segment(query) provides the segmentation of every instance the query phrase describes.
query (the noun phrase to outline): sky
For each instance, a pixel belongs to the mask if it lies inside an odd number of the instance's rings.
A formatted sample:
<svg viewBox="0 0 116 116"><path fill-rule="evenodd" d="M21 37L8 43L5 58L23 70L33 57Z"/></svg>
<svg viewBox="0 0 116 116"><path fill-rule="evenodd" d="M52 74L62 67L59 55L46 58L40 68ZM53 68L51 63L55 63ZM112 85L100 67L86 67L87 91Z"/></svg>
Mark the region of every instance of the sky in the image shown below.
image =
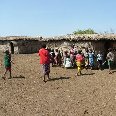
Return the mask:
<svg viewBox="0 0 116 116"><path fill-rule="evenodd" d="M94 29L97 33L111 32L115 33L116 31L116 0L0 0L0 36L41 36L46 37L63 35L70 34L79 29L83 30L89 28Z"/></svg>

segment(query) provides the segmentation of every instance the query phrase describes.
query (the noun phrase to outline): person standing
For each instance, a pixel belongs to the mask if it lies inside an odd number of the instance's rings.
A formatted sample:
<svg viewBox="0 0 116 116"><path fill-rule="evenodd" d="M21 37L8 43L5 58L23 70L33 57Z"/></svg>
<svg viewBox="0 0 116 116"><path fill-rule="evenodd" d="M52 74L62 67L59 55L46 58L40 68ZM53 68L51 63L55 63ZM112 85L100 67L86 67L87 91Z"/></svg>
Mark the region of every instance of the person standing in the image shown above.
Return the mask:
<svg viewBox="0 0 116 116"><path fill-rule="evenodd" d="M77 76L83 75L82 74L81 72L82 68L82 63L84 59L83 54L82 56L82 52L83 51L79 50L77 56L76 54L76 58L77 70Z"/></svg>
<svg viewBox="0 0 116 116"><path fill-rule="evenodd" d="M95 56L93 51L91 50L93 49L90 49L88 54L89 60L89 65L91 69L92 70L94 66L94 58Z"/></svg>
<svg viewBox="0 0 116 116"><path fill-rule="evenodd" d="M103 54L101 52L100 50L99 53L97 55L98 69L102 70L102 66L103 58Z"/></svg>
<svg viewBox="0 0 116 116"><path fill-rule="evenodd" d="M108 62L109 70L109 74L112 74L112 71L111 71L113 67L114 57L114 55L111 48L107 51L109 51L106 58Z"/></svg>
<svg viewBox="0 0 116 116"><path fill-rule="evenodd" d="M4 63L5 69L4 76L2 77L5 81L6 77L6 75L9 70L9 78L12 78L11 73L11 61L12 63L11 59L11 55L9 51L10 50L6 50L5 52L4 59Z"/></svg>
<svg viewBox="0 0 116 116"><path fill-rule="evenodd" d="M49 52L46 48L46 46L47 45L43 44L41 50L40 48L38 55L39 53L40 59L40 63L42 66L43 70L44 82L46 82L46 78L45 80L46 74L49 80L50 79L49 75L50 71L50 56Z"/></svg>
<svg viewBox="0 0 116 116"><path fill-rule="evenodd" d="M75 54L74 50L74 46L75 45L71 46L70 54L70 58L72 65L73 68L74 66L74 52Z"/></svg>

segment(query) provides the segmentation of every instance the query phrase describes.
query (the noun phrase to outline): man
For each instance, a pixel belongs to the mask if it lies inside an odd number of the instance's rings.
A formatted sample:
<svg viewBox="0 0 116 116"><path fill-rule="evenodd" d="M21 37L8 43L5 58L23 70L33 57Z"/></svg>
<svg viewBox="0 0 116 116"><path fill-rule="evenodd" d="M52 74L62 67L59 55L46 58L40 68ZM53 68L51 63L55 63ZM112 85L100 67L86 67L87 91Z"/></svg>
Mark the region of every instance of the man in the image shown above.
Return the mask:
<svg viewBox="0 0 116 116"><path fill-rule="evenodd" d="M109 74L112 74L111 70L112 70L114 58L114 55L111 48L107 51L109 51L107 55L107 59L109 68Z"/></svg>
<svg viewBox="0 0 116 116"><path fill-rule="evenodd" d="M40 48L38 55L39 53L40 59L40 64L42 65L44 76L43 74L44 78L44 82L46 82L45 77L46 74L49 80L50 78L49 79L50 67L50 56L49 52L46 48L46 46L47 45L43 44L41 50Z"/></svg>

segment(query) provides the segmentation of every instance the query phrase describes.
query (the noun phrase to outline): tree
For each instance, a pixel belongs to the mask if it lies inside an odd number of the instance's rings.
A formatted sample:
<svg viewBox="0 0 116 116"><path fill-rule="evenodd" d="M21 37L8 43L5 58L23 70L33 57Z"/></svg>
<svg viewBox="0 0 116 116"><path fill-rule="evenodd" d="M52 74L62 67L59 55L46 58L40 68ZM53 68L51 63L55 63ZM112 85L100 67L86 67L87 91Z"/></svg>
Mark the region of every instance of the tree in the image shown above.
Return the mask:
<svg viewBox="0 0 116 116"><path fill-rule="evenodd" d="M89 28L90 29L82 30L78 30L73 32L73 34L76 34L74 35L79 34L97 34L94 30Z"/></svg>

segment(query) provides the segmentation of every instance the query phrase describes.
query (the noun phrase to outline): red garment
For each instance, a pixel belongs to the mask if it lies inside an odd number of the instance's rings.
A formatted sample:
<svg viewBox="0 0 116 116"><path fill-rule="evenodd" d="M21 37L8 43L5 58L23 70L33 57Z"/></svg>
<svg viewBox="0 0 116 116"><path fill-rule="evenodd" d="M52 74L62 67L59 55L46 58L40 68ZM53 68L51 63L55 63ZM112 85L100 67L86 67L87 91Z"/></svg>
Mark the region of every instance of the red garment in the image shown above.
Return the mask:
<svg viewBox="0 0 116 116"><path fill-rule="evenodd" d="M82 62L83 58L84 57L80 54L77 54L76 57L77 62Z"/></svg>
<svg viewBox="0 0 116 116"><path fill-rule="evenodd" d="M74 55L74 49L71 49L70 52L71 55Z"/></svg>
<svg viewBox="0 0 116 116"><path fill-rule="evenodd" d="M40 64L49 64L50 62L50 55L48 51L49 50L44 49L46 48L42 48L38 51L40 52L38 53L40 57Z"/></svg>

